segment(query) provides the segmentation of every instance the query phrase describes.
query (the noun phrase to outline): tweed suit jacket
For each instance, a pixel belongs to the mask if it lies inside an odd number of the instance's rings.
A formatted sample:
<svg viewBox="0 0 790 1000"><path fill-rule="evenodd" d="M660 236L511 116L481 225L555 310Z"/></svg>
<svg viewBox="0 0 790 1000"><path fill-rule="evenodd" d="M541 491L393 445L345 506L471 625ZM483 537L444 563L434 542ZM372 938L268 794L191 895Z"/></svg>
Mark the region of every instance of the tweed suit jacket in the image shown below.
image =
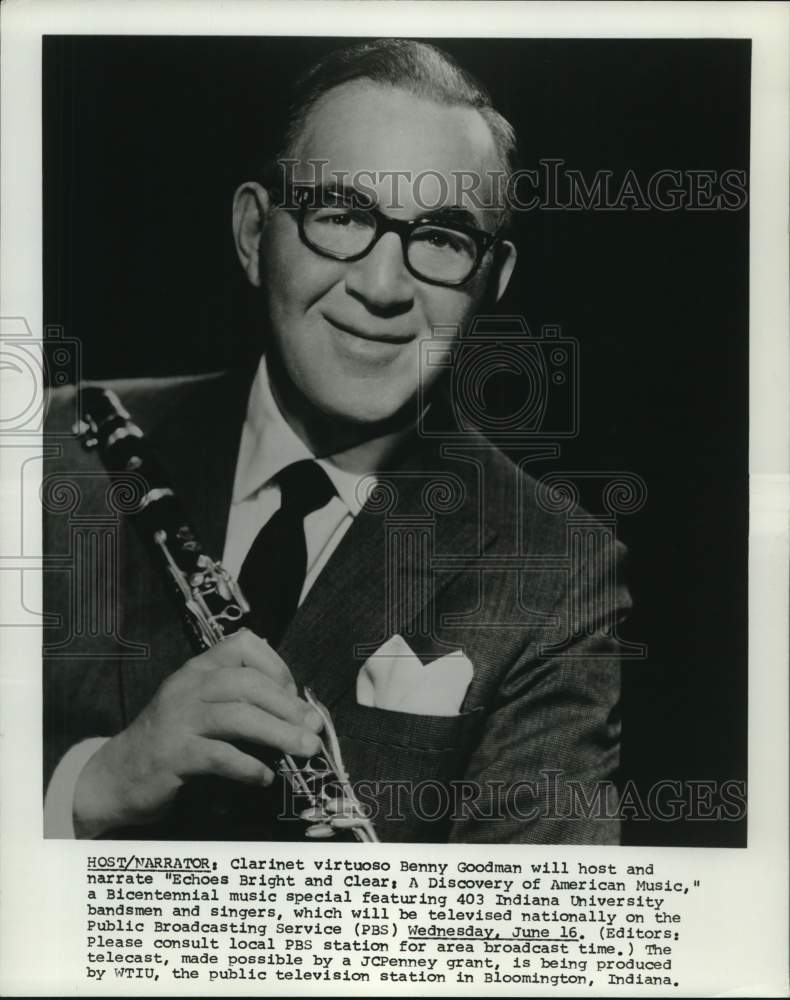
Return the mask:
<svg viewBox="0 0 790 1000"><path fill-rule="evenodd" d="M373 812L376 829L384 841L616 843L620 835L613 802L619 753L619 669L616 627L631 603L619 576L624 549L612 539L600 546L573 546L567 512L546 510L536 499L536 481L475 432L458 443L417 435L397 465L380 473L381 490L363 507L297 611L278 649L300 687L308 684L333 714L347 770ZM81 738L118 733L147 704L163 680L193 655L166 585L124 515L124 487L111 485L96 455L83 452L71 435L76 400L73 389L53 392L46 423L47 455L42 493L45 526L44 733L45 782L66 750ZM222 551L250 376L227 373L202 377L109 383L155 446L208 551L217 558ZM356 702L356 677L366 658L394 634L400 634L424 664L460 648L473 664L473 678L458 716L419 715L363 706ZM234 820L232 808L203 821L199 814L130 832L132 836L195 839L301 839L302 823L277 823L273 790L255 790L255 825Z"/></svg>

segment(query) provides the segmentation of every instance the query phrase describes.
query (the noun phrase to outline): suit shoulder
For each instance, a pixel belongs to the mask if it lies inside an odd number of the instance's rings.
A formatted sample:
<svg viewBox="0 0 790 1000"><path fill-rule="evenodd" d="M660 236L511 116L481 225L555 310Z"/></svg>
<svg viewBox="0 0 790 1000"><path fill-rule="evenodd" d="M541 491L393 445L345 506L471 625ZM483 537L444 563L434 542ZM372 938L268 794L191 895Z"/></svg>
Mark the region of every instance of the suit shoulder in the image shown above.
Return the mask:
<svg viewBox="0 0 790 1000"><path fill-rule="evenodd" d="M114 392L129 411L133 420L147 433L173 408L179 406L195 392L222 378L225 373L219 372L210 374L155 378L115 379L86 381L77 386L72 384L67 386L49 389L47 393L44 429L47 435L71 435L73 426L79 417L77 393L79 388L100 387Z"/></svg>
<svg viewBox="0 0 790 1000"><path fill-rule="evenodd" d="M585 520L591 528L603 527L602 523L581 504L578 494L581 484L575 481L573 472L563 475L563 471L543 462L535 474L528 471L526 465L515 461L495 445L483 438L486 461L485 490L486 507L489 517L493 512L500 520L500 527L509 538L517 531L526 547L546 551L566 547L568 518ZM555 471L559 477L550 484L545 478ZM624 551L621 543L617 542L618 551Z"/></svg>

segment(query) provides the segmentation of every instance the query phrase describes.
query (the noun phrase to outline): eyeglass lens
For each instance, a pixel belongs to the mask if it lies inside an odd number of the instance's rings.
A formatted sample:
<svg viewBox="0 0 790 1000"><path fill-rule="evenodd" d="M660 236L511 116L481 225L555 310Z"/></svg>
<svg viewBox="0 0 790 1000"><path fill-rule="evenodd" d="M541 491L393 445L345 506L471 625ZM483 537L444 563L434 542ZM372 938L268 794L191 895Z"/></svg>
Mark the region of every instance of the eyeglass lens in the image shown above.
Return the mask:
<svg viewBox="0 0 790 1000"><path fill-rule="evenodd" d="M407 259L412 269L429 280L452 282L463 281L474 269L477 258L477 248L473 238L461 232L438 225L426 223L412 228L407 241ZM377 229L375 215L363 209L340 207L307 208L304 218L304 231L308 241L323 252L341 259L364 254L375 240Z"/></svg>

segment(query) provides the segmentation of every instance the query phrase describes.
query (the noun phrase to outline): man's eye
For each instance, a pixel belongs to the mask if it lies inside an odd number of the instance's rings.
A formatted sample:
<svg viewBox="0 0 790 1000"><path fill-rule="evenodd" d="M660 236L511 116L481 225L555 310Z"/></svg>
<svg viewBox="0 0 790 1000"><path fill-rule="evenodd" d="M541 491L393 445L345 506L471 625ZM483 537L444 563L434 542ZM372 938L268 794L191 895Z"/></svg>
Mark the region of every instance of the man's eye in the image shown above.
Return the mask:
<svg viewBox="0 0 790 1000"><path fill-rule="evenodd" d="M362 213L347 209L319 209L315 215L315 221L324 225L339 228L365 224Z"/></svg>
<svg viewBox="0 0 790 1000"><path fill-rule="evenodd" d="M457 252L465 252L467 249L467 242L463 237L448 230L434 229L417 232L415 239L420 242L428 245L438 250L448 249Z"/></svg>

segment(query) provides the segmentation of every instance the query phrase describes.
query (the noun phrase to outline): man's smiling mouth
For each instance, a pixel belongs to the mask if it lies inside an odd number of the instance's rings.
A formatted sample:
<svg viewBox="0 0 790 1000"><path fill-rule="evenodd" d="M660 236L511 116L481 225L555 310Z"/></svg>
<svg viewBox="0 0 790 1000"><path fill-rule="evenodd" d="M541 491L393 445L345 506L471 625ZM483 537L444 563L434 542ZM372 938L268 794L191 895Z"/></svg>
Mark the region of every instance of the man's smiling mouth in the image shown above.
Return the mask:
<svg viewBox="0 0 790 1000"><path fill-rule="evenodd" d="M416 338L413 334L400 334L387 332L362 330L357 327L341 322L334 318L324 314L324 317L329 324L342 332L363 340L390 345L407 344Z"/></svg>

